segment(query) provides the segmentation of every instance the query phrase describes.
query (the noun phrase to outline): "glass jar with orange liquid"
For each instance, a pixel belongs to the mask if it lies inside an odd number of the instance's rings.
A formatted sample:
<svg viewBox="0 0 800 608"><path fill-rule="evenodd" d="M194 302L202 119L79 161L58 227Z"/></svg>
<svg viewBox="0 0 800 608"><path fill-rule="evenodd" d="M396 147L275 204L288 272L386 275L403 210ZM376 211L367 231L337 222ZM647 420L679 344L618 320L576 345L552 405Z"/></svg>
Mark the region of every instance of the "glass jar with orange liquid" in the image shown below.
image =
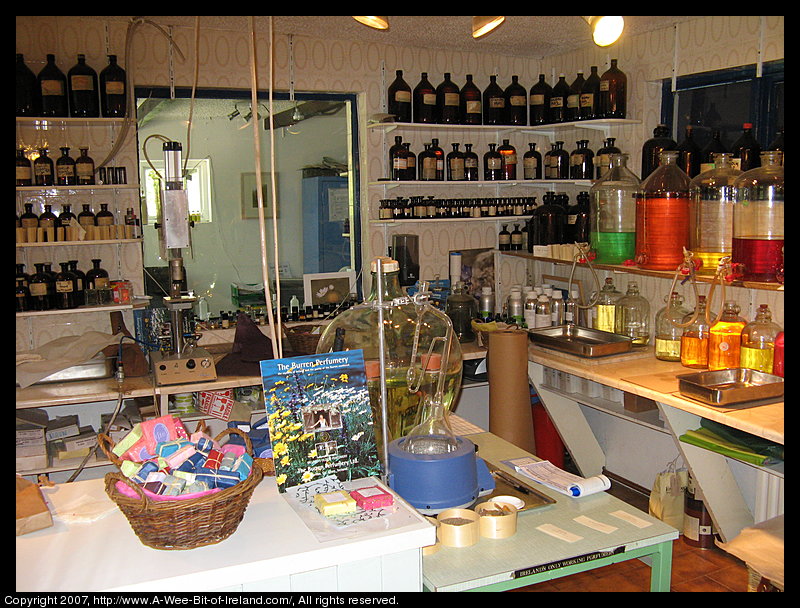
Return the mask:
<svg viewBox="0 0 800 608"><path fill-rule="evenodd" d="M733 217L735 194L734 181L743 173L733 166L731 153L718 153L713 156L713 169L703 172L693 179L690 184L689 247L695 258L703 262L697 272L703 274L714 274L721 257L731 255L733 228Z"/></svg>
<svg viewBox="0 0 800 608"><path fill-rule="evenodd" d="M772 321L772 315L768 305L762 303L757 310L755 319L743 328L741 336L740 359L740 367L773 374L773 360L776 337L781 330L780 326Z"/></svg>
<svg viewBox="0 0 800 608"><path fill-rule="evenodd" d="M655 270L673 270L684 261L683 249L689 247L689 193L690 177L677 165L678 151L665 151L660 154L660 165L644 182L636 204L636 232L635 261L640 268Z"/></svg>
<svg viewBox="0 0 800 608"><path fill-rule="evenodd" d="M740 366L741 337L742 331L747 323L745 319L739 316L739 307L734 301L725 301L722 313L717 321L710 326L709 335L708 368L711 371L736 368Z"/></svg>
<svg viewBox="0 0 800 608"><path fill-rule="evenodd" d="M706 317L706 296L698 295L695 312L687 315L681 320L683 324L690 323L684 329L680 341L680 361L683 366L694 369L704 369L708 368L709 336L710 323Z"/></svg>

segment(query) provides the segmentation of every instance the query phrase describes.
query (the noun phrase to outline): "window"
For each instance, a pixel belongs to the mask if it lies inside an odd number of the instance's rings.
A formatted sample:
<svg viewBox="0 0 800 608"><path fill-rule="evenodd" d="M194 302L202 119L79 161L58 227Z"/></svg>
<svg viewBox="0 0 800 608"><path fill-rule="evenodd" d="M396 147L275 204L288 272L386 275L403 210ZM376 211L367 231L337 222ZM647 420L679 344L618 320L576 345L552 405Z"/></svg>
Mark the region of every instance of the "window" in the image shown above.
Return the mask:
<svg viewBox="0 0 800 608"><path fill-rule="evenodd" d="M204 159L189 159L186 165L187 179L185 187L188 194L190 220L199 223L210 223L212 219L212 204L211 161L208 157ZM146 216L142 219L144 224L151 224L157 221L160 201L161 180L159 176L164 174L164 160L151 160L152 167L144 159L140 163L140 182L144 192Z"/></svg>
<svg viewBox="0 0 800 608"><path fill-rule="evenodd" d="M686 125L693 125L693 137L701 149L710 140L713 129L720 130L722 143L730 147L741 134L743 123L752 123L755 136L763 149L767 149L784 127L784 60L763 63L761 77L757 77L756 66L752 65L680 77L676 79L676 91L672 91L672 82L668 79L663 82L662 93L662 123L672 126L672 138L679 142L684 138Z"/></svg>

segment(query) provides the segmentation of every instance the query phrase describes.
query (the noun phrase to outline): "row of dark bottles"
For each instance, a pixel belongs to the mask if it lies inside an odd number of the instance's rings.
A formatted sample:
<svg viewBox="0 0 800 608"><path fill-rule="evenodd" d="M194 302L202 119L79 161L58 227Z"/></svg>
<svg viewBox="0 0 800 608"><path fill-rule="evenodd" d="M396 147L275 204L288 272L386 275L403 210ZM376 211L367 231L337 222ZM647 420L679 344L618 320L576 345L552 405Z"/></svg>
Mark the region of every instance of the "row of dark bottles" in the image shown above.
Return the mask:
<svg viewBox="0 0 800 608"><path fill-rule="evenodd" d="M679 152L678 165L691 179L705 171L713 168L714 155L720 153L732 153L735 167L742 171L753 169L761 166L760 156L763 149L754 136L752 123L743 123L742 132L733 144L729 147L722 143L720 129L712 129L711 138L706 145L701 148L694 139L694 125L686 126L683 140L679 144L671 137L669 128L664 124L657 125L653 132L653 137L644 143L642 151L642 167L641 180L647 178L659 165L659 157L662 151L673 150ZM781 131L767 149L783 151L783 131Z"/></svg>
<svg viewBox="0 0 800 608"><path fill-rule="evenodd" d="M127 87L125 70L118 65L116 55L108 55L109 63L99 74L87 64L84 54L77 54L77 62L65 75L57 65L53 54L47 54L47 64L36 74L26 65L23 54L16 53L16 117L64 117L95 118L100 117L121 118L127 115Z"/></svg>
<svg viewBox="0 0 800 608"><path fill-rule="evenodd" d="M412 89L403 78L403 70L397 70L395 80L388 86L388 113L394 115L396 122L446 124L531 126L591 119L626 118L627 76L618 68L616 59L612 59L609 69L599 76L597 66L591 66L590 74L586 79L582 70L571 83L567 83L566 74L560 74L557 82L552 86L547 83L545 75L541 73L537 82L528 90L520 83L517 75L512 75L512 82L504 89L498 84L496 75L491 75L489 85L482 91L475 85L471 74L466 74L466 83L461 87L452 81L450 73L445 73L443 81L436 87L429 81L427 72L422 72L420 82Z"/></svg>
<svg viewBox="0 0 800 608"><path fill-rule="evenodd" d="M114 214L108 208L108 203L100 203L101 209L95 214L91 209L90 204L83 204L83 210L76 216L71 210L71 204L63 204L61 212L57 217L50 204L45 204L43 212L38 216L33 212L33 203L24 203L24 212L18 217L18 227L25 228L54 228L65 227L76 221L85 228L89 226L110 226L116 223ZM133 210L129 208L127 213L132 214Z"/></svg>
<svg viewBox="0 0 800 608"><path fill-rule="evenodd" d="M34 263L36 271L32 274L25 273L25 264L16 264L16 312L41 311L75 308L84 304L86 290L106 289L110 286L108 272L100 266L101 259L92 259L92 268L85 272L79 269L77 259L59 263L61 271L54 271L51 263Z"/></svg>
<svg viewBox="0 0 800 608"><path fill-rule="evenodd" d="M522 155L522 171L517 172L518 156L516 149L506 138L500 146L495 143L488 144L489 150L482 155L482 164L470 143L465 144L465 151L460 150L460 143L451 143L452 151L446 154L440 146L438 138L433 138L430 144L424 144L424 151L416 156L410 149L410 143L402 141L402 136L395 136L395 143L389 150L389 163L390 179L397 181L474 181L554 179L597 179L609 165L611 154L617 154L621 152L615 145L615 138L607 138L597 153L588 148L589 140L578 140L572 153L563 148L565 142L557 141L551 144L551 149L542 156L534 143L529 143L529 150Z"/></svg>
<svg viewBox="0 0 800 608"><path fill-rule="evenodd" d="M58 185L66 186L79 185L96 185L94 159L88 155L89 147L80 147L80 156L76 159L70 157L70 147L61 147L61 156L57 158L55 162L48 156L48 151L45 147L38 150L39 154L32 163L25 155L24 149L18 148L16 152L16 186L40 186L44 187Z"/></svg>
<svg viewBox="0 0 800 608"><path fill-rule="evenodd" d="M473 198L457 198L437 199L432 195L403 198L399 196L395 199L381 199L379 203L378 217L383 220L469 218L519 216L526 216L533 212L536 207L536 197L495 197Z"/></svg>
<svg viewBox="0 0 800 608"><path fill-rule="evenodd" d="M528 218L522 224L513 224L513 229L508 231L509 224L502 224L498 236L498 250L503 251L526 250L532 253L536 245L566 244L589 241L590 213L590 198L588 192L583 191L578 194L574 203L570 203L569 196L565 193L546 193L542 198L542 203L531 210Z"/></svg>

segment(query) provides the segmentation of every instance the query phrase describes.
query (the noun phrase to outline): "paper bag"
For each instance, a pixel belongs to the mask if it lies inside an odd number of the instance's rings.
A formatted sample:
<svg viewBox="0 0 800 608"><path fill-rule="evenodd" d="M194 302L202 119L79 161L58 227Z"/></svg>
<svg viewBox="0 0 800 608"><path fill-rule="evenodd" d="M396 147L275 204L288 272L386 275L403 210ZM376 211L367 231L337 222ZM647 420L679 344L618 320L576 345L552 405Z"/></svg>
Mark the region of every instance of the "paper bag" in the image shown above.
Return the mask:
<svg viewBox="0 0 800 608"><path fill-rule="evenodd" d="M17 475L16 480L16 536L21 535L52 526L53 522L51 514L38 485Z"/></svg>
<svg viewBox="0 0 800 608"><path fill-rule="evenodd" d="M685 508L684 493L688 483L688 471L684 469L676 470L674 460L665 470L657 474L649 499L649 514L683 533Z"/></svg>

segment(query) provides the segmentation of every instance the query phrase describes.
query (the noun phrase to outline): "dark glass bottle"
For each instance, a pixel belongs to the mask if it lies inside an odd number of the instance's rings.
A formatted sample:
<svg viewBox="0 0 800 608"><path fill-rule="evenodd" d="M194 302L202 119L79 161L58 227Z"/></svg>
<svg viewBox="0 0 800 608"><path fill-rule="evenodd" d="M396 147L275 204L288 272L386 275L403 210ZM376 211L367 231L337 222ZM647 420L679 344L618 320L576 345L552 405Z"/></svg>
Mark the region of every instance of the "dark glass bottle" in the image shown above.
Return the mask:
<svg viewBox="0 0 800 608"><path fill-rule="evenodd" d="M419 166L418 175L418 180L423 181L436 181L436 160L435 155L431 152L431 143L424 143L424 149L418 156L418 162Z"/></svg>
<svg viewBox="0 0 800 608"><path fill-rule="evenodd" d="M77 221L77 217L71 211L71 204L62 204L62 210L57 219L56 227L66 227L70 225L74 225Z"/></svg>
<svg viewBox="0 0 800 608"><path fill-rule="evenodd" d="M446 156L447 180L454 181L462 181L466 179L464 165L464 154L459 150L460 143L452 143L452 151Z"/></svg>
<svg viewBox="0 0 800 608"><path fill-rule="evenodd" d="M428 81L427 72L422 72L420 81L413 90L412 100L413 108L413 119L415 123L435 123L436 99L436 92L432 84Z"/></svg>
<svg viewBox="0 0 800 608"><path fill-rule="evenodd" d="M504 139L502 145L497 148L497 152L501 155L502 162L501 169L501 175L500 179L507 180L516 180L517 170L516 172L517 162L517 158L516 149L510 144L508 139Z"/></svg>
<svg viewBox="0 0 800 608"><path fill-rule="evenodd" d="M545 74L539 74L539 79L530 89L530 126L548 124L550 100L553 92L552 88L545 80Z"/></svg>
<svg viewBox="0 0 800 608"><path fill-rule="evenodd" d="M570 174L569 157L569 153L563 149L564 141L556 141L552 146L549 156L549 161L550 175L549 179L569 179Z"/></svg>
<svg viewBox="0 0 800 608"><path fill-rule="evenodd" d="M694 140L693 135L693 125L687 125L685 129L685 135L683 140L678 144L677 149L679 153L678 161L678 165L691 179L700 173L700 166L701 160L699 147Z"/></svg>
<svg viewBox="0 0 800 608"><path fill-rule="evenodd" d="M484 180L489 181L498 180L502 179L501 175L502 171L502 156L496 149L497 143L488 143L489 149L483 156L484 176Z"/></svg>
<svg viewBox="0 0 800 608"><path fill-rule="evenodd" d="M505 99L504 92L496 82L497 76L491 75L489 84L483 92L483 125L501 125L505 119Z"/></svg>
<svg viewBox="0 0 800 608"><path fill-rule="evenodd" d="M44 212L39 216L38 221L38 226L44 228L55 228L57 224L57 219L56 215L52 211L52 205L48 204L44 204Z"/></svg>
<svg viewBox="0 0 800 608"><path fill-rule="evenodd" d="M406 148L402 145L402 136L395 136L395 144L389 148L389 174L391 180L400 180L404 179L407 173L407 155Z"/></svg>
<svg viewBox="0 0 800 608"><path fill-rule="evenodd" d="M577 195L575 204L568 206L565 225L565 243L571 243L578 242L589 243L590 214L590 196L588 192L582 191Z"/></svg>
<svg viewBox="0 0 800 608"><path fill-rule="evenodd" d="M472 151L472 144L468 142L465 146L464 156L465 178L468 181L477 181L480 179L479 168L479 160L477 154Z"/></svg>
<svg viewBox="0 0 800 608"><path fill-rule="evenodd" d="M600 118L598 108L600 88L600 78L598 74L598 66L591 66L590 70L590 74L586 79L582 86L580 94L580 118L584 120Z"/></svg>
<svg viewBox="0 0 800 608"><path fill-rule="evenodd" d="M733 145L731 149L734 159L739 159L740 164L739 169L745 171L761 166L760 156L761 148L754 136L752 132L753 127L751 123L743 123L743 132Z"/></svg>
<svg viewBox="0 0 800 608"><path fill-rule="evenodd" d="M39 116L41 113L41 95L37 81L36 76L25 63L23 54L17 52L16 57L16 87L15 92L16 116Z"/></svg>
<svg viewBox="0 0 800 608"><path fill-rule="evenodd" d="M16 186L29 186L33 185L33 170L31 162L25 155L25 150L19 147L16 151Z"/></svg>
<svg viewBox="0 0 800 608"><path fill-rule="evenodd" d="M655 127L652 138L647 140L643 145L642 152L642 159L641 180L645 179L660 165L660 153L666 150L677 150L677 143L671 138L669 129L666 125L660 124Z"/></svg>
<svg viewBox="0 0 800 608"><path fill-rule="evenodd" d="M47 54L47 63L37 75L37 79L42 101L42 111L40 115L50 117L65 117L69 116L68 110L67 91L67 80L65 75L58 67L55 62L55 55L51 54Z"/></svg>
<svg viewBox="0 0 800 608"><path fill-rule="evenodd" d="M592 179L594 170L594 152L588 148L589 140L580 140L576 142L578 147L570 154L569 170L571 179Z"/></svg>
<svg viewBox="0 0 800 608"><path fill-rule="evenodd" d="M387 95L387 110L389 114L393 114L396 122L411 122L412 112L412 93L410 85L403 79L403 70L396 70L396 79L389 85Z"/></svg>
<svg viewBox="0 0 800 608"><path fill-rule="evenodd" d="M34 185L39 186L52 186L54 182L54 166L52 161L47 155L47 149L41 148L39 151L39 157L35 159L33 164L34 174Z"/></svg>
<svg viewBox="0 0 800 608"><path fill-rule="evenodd" d="M783 163L783 154L785 149L784 138L784 129L781 129L777 134L775 138L768 147L768 151L779 151L782 153L781 158L781 166Z"/></svg>
<svg viewBox="0 0 800 608"><path fill-rule="evenodd" d="M700 173L704 172L708 170L714 169L714 155L729 152L721 140L721 133L719 129L713 129L711 138L707 144L701 149L700 156Z"/></svg>
<svg viewBox="0 0 800 608"><path fill-rule="evenodd" d="M519 126L523 126L527 125L528 115L527 91L518 81L519 77L516 75L512 75L512 83L504 90L506 117L505 124Z"/></svg>
<svg viewBox="0 0 800 608"><path fill-rule="evenodd" d="M75 160L69 156L70 147L61 147L60 149L62 153L61 157L58 158L55 164L56 174L56 185L75 185L77 182L77 177L75 165Z"/></svg>
<svg viewBox="0 0 800 608"><path fill-rule="evenodd" d="M124 69L117 64L117 55L108 55L109 63L99 74L100 103L103 117L116 118L121 118L126 116L127 104L127 90L126 73Z"/></svg>
<svg viewBox="0 0 800 608"><path fill-rule="evenodd" d="M60 262L61 271L56 274L55 279L55 294L56 308L61 309L69 309L74 308L78 305L75 292L76 277L68 270L69 262Z"/></svg>
<svg viewBox="0 0 800 608"><path fill-rule="evenodd" d="M597 151L596 157L596 178L600 179L605 171L611 166L611 154L621 154L621 150L615 146L615 138L606 138L604 141L604 146Z"/></svg>
<svg viewBox="0 0 800 608"><path fill-rule="evenodd" d="M43 311L50 310L51 306L52 293L54 292L54 284L50 275L44 271L44 263L35 263L36 272L30 276L29 285L30 300L31 310L38 311Z"/></svg>
<svg viewBox="0 0 800 608"><path fill-rule="evenodd" d="M82 211L78 215L78 220L79 224L85 228L89 226L96 226L96 215L92 212L89 204L82 204Z"/></svg>
<svg viewBox="0 0 800 608"><path fill-rule="evenodd" d="M507 229L507 225L502 225L500 230L498 234L498 249L501 251L507 251L511 250L511 233Z"/></svg>
<svg viewBox="0 0 800 608"><path fill-rule="evenodd" d="M523 179L542 179L542 156L536 149L536 144L532 142L529 145L529 150L523 154Z"/></svg>
<svg viewBox="0 0 800 608"><path fill-rule="evenodd" d="M15 265L16 271L15 280L22 281L25 286L27 286L30 279L30 276L25 271L25 264L17 263Z"/></svg>
<svg viewBox="0 0 800 608"><path fill-rule="evenodd" d="M75 162L75 166L78 185L95 185L95 167L93 159L88 156L88 147L79 147L81 154Z"/></svg>
<svg viewBox="0 0 800 608"><path fill-rule="evenodd" d="M433 138L432 140L430 149L435 159L435 167L436 175L435 179L442 182L445 178L445 155L443 149L439 146L439 142L438 138Z"/></svg>
<svg viewBox="0 0 800 608"><path fill-rule="evenodd" d="M23 280L19 276L16 280L16 312L25 312L31 310L30 293L29 288Z"/></svg>
<svg viewBox="0 0 800 608"><path fill-rule="evenodd" d="M519 228L519 224L514 224L514 228L511 232L510 237L510 250L522 250L523 236L522 232Z"/></svg>
<svg viewBox="0 0 800 608"><path fill-rule="evenodd" d="M85 289L103 289L109 287L109 276L107 271L100 267L101 259L91 259L93 266L90 270L86 272L86 282Z"/></svg>
<svg viewBox="0 0 800 608"><path fill-rule="evenodd" d="M410 150L410 143L407 142L402 144L406 150L406 174L402 179L410 181L413 181L417 179L417 175L416 162L417 158L415 153Z"/></svg>
<svg viewBox="0 0 800 608"><path fill-rule="evenodd" d="M108 203L100 203L101 210L96 214L96 226L112 226L115 222L115 218L113 214L108 209Z"/></svg>
<svg viewBox="0 0 800 608"><path fill-rule="evenodd" d="M443 82L436 88L436 110L437 122L441 124L457 124L461 123L460 108L461 103L460 96L460 90L458 86L452 82L450 73L445 73Z"/></svg>
<svg viewBox="0 0 800 608"><path fill-rule="evenodd" d="M566 108L569 95L571 91L568 82L567 84L565 74L560 74L559 79L553 88L549 106L549 118L548 122L553 123L560 123L566 121Z"/></svg>
<svg viewBox="0 0 800 608"><path fill-rule="evenodd" d="M463 124L478 125L482 124L482 95L480 89L473 83L473 74L466 74L466 84L461 88L461 92L460 96L461 104L460 112Z"/></svg>
<svg viewBox="0 0 800 608"><path fill-rule="evenodd" d="M626 118L627 87L627 77L617 66L617 59L611 59L611 67L600 77L599 98L599 113L601 118Z"/></svg>
<svg viewBox="0 0 800 608"><path fill-rule="evenodd" d="M33 203L24 203L24 211L20 218L20 226L23 228L34 228L38 227L38 217L33 211Z"/></svg>
<svg viewBox="0 0 800 608"><path fill-rule="evenodd" d="M576 121L581 119L580 112L580 95L585 79L582 71L578 71L576 78L570 85L570 92L567 100L566 115L565 117L566 121Z"/></svg>
<svg viewBox="0 0 800 608"><path fill-rule="evenodd" d="M557 202L554 193L549 192L544 194L543 199L543 204L534 211L536 235L534 244L542 245L559 244L564 243L564 229L566 222L566 211L562 205Z"/></svg>
<svg viewBox="0 0 800 608"><path fill-rule="evenodd" d="M84 53L77 55L77 64L70 69L67 74L70 116L75 117L90 118L99 117L98 76L94 69L87 65Z"/></svg>

